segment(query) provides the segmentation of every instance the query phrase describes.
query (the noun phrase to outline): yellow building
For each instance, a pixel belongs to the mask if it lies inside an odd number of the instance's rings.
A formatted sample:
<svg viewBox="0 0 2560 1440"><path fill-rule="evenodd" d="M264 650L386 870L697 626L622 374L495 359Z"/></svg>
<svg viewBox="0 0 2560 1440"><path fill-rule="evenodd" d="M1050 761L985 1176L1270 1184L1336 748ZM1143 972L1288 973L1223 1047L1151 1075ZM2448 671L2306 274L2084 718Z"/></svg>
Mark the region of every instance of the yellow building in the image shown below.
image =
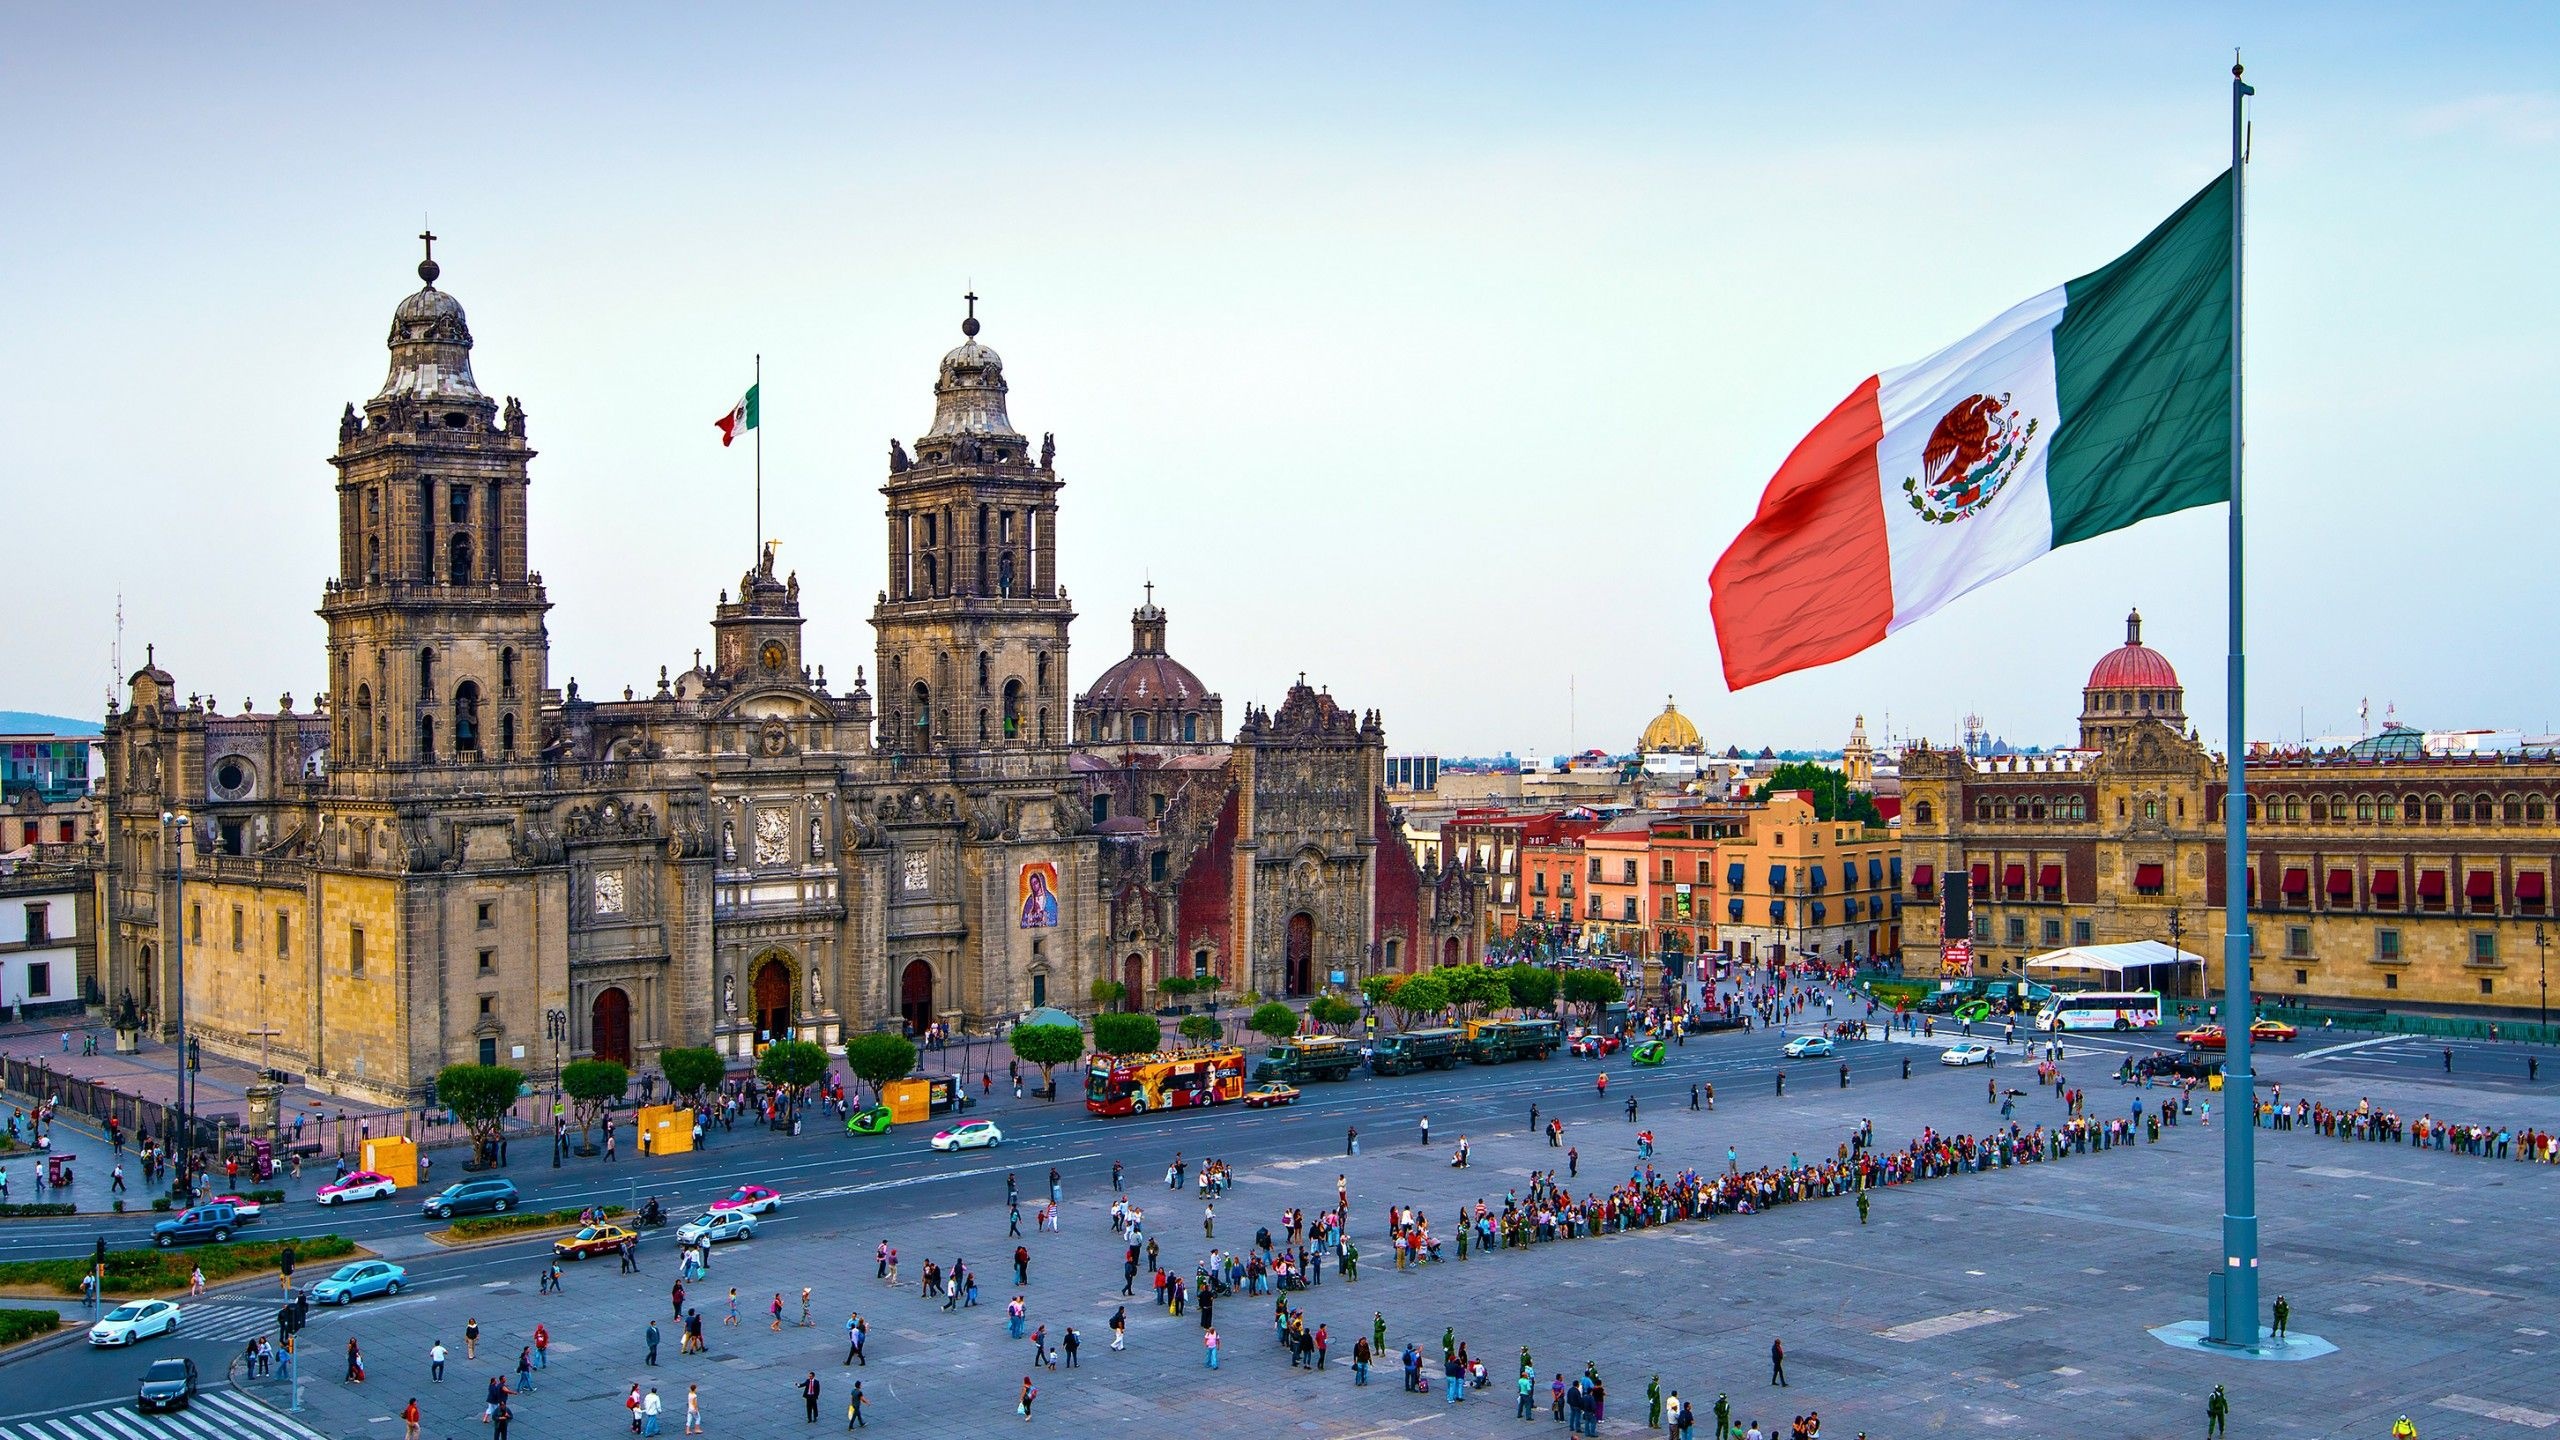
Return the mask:
<svg viewBox="0 0 2560 1440"><path fill-rule="evenodd" d="M1801 793L1782 793L1741 812L1741 832L1717 841L1724 908L1716 929L1720 952L1738 961L1762 964L1774 958L1864 961L1900 953L1902 857L1892 831L1852 821L1818 819L1812 801Z"/></svg>

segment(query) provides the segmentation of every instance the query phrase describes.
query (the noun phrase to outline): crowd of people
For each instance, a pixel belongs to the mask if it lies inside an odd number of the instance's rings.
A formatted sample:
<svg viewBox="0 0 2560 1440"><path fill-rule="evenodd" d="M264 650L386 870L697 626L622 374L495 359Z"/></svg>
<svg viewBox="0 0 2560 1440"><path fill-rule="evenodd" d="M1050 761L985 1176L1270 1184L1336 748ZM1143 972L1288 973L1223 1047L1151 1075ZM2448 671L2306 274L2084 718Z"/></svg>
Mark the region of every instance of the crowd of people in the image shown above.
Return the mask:
<svg viewBox="0 0 2560 1440"><path fill-rule="evenodd" d="M2376 1109L2370 1099L2361 1099L2352 1107L2334 1107L2322 1102L2300 1099L2289 1103L2274 1096L2257 1102L2253 1115L2258 1128L2306 1132L2326 1138L2377 1143L2407 1143L2412 1146L2480 1157L2560 1165L2560 1135L2541 1127L2448 1121L2424 1112L2412 1121L2391 1110Z"/></svg>

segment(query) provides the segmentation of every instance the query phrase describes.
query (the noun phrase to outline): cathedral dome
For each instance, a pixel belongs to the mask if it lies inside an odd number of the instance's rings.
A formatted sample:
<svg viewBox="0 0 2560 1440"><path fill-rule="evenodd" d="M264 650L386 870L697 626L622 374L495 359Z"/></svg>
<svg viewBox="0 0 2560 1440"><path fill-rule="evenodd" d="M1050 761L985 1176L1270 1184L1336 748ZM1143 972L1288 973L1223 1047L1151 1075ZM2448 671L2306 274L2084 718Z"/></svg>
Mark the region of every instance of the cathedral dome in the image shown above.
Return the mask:
<svg viewBox="0 0 2560 1440"><path fill-rule="evenodd" d="M2084 688L2092 690L2141 689L2165 690L2179 688L2180 682L2173 666L2160 652L2144 645L2140 637L2141 618L2135 610L2128 617L2126 642L2100 659L2094 667Z"/></svg>
<svg viewBox="0 0 2560 1440"><path fill-rule="evenodd" d="M472 340L462 306L454 297L435 288L441 269L431 256L432 237L427 235L431 254L416 267L423 284L421 290L404 298L395 308L387 344L391 354L389 370L377 401L401 394L426 401L482 400L470 367Z"/></svg>
<svg viewBox="0 0 2560 1440"><path fill-rule="evenodd" d="M1133 651L1102 674L1084 696L1086 706L1111 706L1134 709L1188 708L1210 695L1194 672L1164 651L1164 612L1150 603L1133 612Z"/></svg>
<svg viewBox="0 0 2560 1440"><path fill-rule="evenodd" d="M963 322L964 343L945 354L940 363L935 387L936 415L927 437L989 436L1014 437L1019 433L1011 426L1006 409L1007 388L1001 356L975 339L981 326L974 316L975 294L970 295L970 316Z"/></svg>
<svg viewBox="0 0 2560 1440"><path fill-rule="evenodd" d="M1703 737L1695 725L1676 709L1671 697L1666 696L1665 709L1644 728L1637 747L1640 753L1695 752L1703 749Z"/></svg>

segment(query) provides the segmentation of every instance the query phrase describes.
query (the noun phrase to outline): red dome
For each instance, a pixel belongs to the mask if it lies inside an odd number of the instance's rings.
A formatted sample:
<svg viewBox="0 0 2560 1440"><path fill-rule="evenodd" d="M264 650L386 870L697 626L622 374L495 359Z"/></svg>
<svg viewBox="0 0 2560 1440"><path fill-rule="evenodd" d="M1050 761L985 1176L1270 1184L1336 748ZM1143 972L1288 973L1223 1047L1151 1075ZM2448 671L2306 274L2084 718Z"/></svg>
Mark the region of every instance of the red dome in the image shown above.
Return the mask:
<svg viewBox="0 0 2560 1440"><path fill-rule="evenodd" d="M2126 643L2100 659L2091 672L2085 688L2092 690L2107 689L2175 689L2180 684L2174 668L2161 653L2144 645L2140 636L2141 620L2138 611L2128 615Z"/></svg>
<svg viewBox="0 0 2560 1440"><path fill-rule="evenodd" d="M2088 689L2176 689L2180 683L2173 667L2160 652L2138 643L2130 643L2107 654L2094 666L2087 683Z"/></svg>

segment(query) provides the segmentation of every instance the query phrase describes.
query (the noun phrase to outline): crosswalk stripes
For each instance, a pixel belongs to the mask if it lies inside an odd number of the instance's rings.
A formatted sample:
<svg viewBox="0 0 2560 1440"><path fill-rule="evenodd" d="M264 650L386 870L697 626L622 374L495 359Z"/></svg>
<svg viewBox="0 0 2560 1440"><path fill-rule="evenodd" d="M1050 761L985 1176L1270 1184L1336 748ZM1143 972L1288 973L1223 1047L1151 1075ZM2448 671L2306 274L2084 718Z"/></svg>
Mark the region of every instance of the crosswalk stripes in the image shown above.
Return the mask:
<svg viewBox="0 0 2560 1440"><path fill-rule="evenodd" d="M260 1334L273 1335L276 1327L276 1307L232 1304L201 1304L182 1307L180 1333L187 1338L209 1340L243 1340Z"/></svg>
<svg viewBox="0 0 2560 1440"><path fill-rule="evenodd" d="M126 1399L81 1410L38 1418L0 1420L0 1440L324 1440L323 1436L290 1417L227 1389L201 1391L185 1410L143 1415Z"/></svg>

